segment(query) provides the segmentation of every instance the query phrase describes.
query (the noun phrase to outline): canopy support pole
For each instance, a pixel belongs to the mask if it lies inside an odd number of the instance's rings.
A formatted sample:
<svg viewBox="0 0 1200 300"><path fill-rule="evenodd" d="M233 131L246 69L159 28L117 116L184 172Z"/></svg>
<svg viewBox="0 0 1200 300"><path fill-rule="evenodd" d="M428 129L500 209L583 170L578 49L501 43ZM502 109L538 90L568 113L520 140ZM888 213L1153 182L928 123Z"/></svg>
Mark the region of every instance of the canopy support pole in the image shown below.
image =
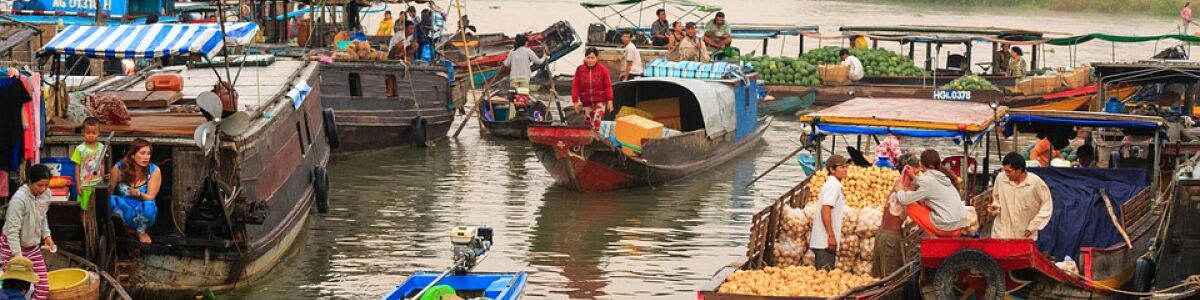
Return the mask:
<svg viewBox="0 0 1200 300"><path fill-rule="evenodd" d="M1038 69L1039 65L1038 61L1039 55L1039 50L1042 48L1038 45L1033 45L1031 50L1033 50L1032 53L1032 59L1031 63L1030 70L1034 70Z"/></svg>
<svg viewBox="0 0 1200 300"><path fill-rule="evenodd" d="M805 51L805 43L804 45L805 39L803 35L800 36L799 45L799 49L797 57L802 57Z"/></svg>
<svg viewBox="0 0 1200 300"><path fill-rule="evenodd" d="M1161 153L1163 152L1160 132L1156 127L1154 137L1154 155L1152 171L1153 171L1151 178L1153 188L1151 197L1157 201L1160 194L1160 187L1159 185L1161 181L1160 166Z"/></svg>
<svg viewBox="0 0 1200 300"><path fill-rule="evenodd" d="M968 194L971 181L968 168L970 156L970 139L968 135L964 135L962 140L963 148L963 153L960 162L960 172L959 170L961 184L960 189L960 195L962 195L964 203L970 198Z"/></svg>
<svg viewBox="0 0 1200 300"><path fill-rule="evenodd" d="M985 182L989 182L991 182L990 177L990 159L988 159L991 149L991 139L987 136L991 133L985 133L984 140L985 142L983 155L981 156L983 168L981 174L985 175ZM993 130L998 130L997 128ZM985 188L987 184L985 183Z"/></svg>
<svg viewBox="0 0 1200 300"><path fill-rule="evenodd" d="M926 59L925 63L927 72L928 71L932 71L934 66L932 64L932 43L926 43ZM934 76L936 76L936 73L934 73Z"/></svg>
<svg viewBox="0 0 1200 300"><path fill-rule="evenodd" d="M965 60L966 60L965 64L966 68L964 69L965 73L963 74L972 74L971 68L972 64L972 43L968 41L964 43L966 47Z"/></svg>

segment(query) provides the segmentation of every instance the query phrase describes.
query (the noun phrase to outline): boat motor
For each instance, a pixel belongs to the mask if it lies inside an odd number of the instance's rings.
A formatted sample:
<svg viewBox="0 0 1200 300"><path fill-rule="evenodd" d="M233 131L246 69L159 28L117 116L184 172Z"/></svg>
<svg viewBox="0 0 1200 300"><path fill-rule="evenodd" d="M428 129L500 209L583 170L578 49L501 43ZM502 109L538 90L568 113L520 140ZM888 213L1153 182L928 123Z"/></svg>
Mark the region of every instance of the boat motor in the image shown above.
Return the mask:
<svg viewBox="0 0 1200 300"><path fill-rule="evenodd" d="M469 271L485 258L493 242L493 231L491 227L459 226L450 231L454 265L451 268L454 274L464 274Z"/></svg>

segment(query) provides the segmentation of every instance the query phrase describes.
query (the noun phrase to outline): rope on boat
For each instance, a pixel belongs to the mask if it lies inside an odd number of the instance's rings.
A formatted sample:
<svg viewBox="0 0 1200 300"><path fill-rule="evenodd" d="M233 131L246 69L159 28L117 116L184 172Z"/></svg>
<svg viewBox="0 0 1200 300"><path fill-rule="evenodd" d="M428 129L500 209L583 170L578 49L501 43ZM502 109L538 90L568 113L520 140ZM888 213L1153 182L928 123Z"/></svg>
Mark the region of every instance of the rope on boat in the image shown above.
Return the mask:
<svg viewBox="0 0 1200 300"><path fill-rule="evenodd" d="M1186 290L1179 293L1183 293L1200 291L1200 275L1191 275L1180 283L1176 285L1163 289L1146 292L1142 292L1128 291L1109 287L1086 278L1079 276L1078 278L1100 289L1115 293L1131 296L1140 297L1163 297L1178 293L1170 293L1170 291L1178 290L1187 287L1191 287Z"/></svg>

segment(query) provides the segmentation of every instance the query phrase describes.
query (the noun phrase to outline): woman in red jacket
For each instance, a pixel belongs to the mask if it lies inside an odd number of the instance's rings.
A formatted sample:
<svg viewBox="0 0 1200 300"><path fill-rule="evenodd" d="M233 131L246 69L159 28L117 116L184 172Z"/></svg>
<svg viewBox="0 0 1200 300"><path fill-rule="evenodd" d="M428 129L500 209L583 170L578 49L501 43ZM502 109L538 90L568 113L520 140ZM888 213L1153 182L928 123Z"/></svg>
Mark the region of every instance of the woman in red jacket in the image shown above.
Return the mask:
<svg viewBox="0 0 1200 300"><path fill-rule="evenodd" d="M613 92L610 74L606 68L598 62L598 50L594 47L588 47L585 52L584 64L578 67L575 73L572 85L572 101L575 111L584 113L587 125L595 129L600 128L600 122L605 112L612 109Z"/></svg>

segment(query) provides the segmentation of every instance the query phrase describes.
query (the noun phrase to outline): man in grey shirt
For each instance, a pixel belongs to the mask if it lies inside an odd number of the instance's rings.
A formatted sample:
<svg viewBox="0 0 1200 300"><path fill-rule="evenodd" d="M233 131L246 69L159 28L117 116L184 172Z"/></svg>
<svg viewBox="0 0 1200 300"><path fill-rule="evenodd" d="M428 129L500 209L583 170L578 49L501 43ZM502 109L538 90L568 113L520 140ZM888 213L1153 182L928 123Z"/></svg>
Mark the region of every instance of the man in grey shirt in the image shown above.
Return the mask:
<svg viewBox="0 0 1200 300"><path fill-rule="evenodd" d="M667 18L666 10L661 8L656 11L657 19L652 25L651 29L652 37L652 45L657 46L664 46L668 44L669 40L669 36L671 33L671 28Z"/></svg>
<svg viewBox="0 0 1200 300"><path fill-rule="evenodd" d="M525 46L527 42L527 37L524 34L516 36L514 43L514 49L510 51L503 65L510 68L509 79L511 88L516 89L521 93L528 93L529 87L529 83L532 73L532 66L535 64L543 64L547 56L546 54L539 56L529 48Z"/></svg>

